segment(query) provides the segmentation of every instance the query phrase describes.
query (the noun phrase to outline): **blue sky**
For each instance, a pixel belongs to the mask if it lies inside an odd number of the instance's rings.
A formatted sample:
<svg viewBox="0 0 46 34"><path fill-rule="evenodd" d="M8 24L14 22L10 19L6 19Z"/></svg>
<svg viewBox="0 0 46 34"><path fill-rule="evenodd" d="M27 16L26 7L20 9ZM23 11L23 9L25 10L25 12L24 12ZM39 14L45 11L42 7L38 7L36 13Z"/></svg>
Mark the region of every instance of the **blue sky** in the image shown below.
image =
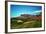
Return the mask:
<svg viewBox="0 0 46 34"><path fill-rule="evenodd" d="M11 5L10 8L10 13L11 17L17 17L21 15L22 14L27 14L36 15L36 13L41 12L42 8L41 6L33 6L29 5L31 6L25 5Z"/></svg>

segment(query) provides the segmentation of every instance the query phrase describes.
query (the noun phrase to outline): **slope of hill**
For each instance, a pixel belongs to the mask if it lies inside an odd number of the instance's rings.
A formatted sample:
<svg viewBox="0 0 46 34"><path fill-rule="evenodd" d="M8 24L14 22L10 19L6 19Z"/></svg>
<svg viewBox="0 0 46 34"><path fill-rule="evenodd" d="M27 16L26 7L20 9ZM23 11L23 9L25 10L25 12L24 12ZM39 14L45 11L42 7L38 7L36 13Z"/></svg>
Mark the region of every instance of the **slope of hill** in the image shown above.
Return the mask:
<svg viewBox="0 0 46 34"><path fill-rule="evenodd" d="M21 28L35 28L43 26L42 25L41 21L42 23L42 16L40 12L39 14L35 15L23 14L21 16L13 18L11 18L11 29L13 29L18 28L16 29Z"/></svg>

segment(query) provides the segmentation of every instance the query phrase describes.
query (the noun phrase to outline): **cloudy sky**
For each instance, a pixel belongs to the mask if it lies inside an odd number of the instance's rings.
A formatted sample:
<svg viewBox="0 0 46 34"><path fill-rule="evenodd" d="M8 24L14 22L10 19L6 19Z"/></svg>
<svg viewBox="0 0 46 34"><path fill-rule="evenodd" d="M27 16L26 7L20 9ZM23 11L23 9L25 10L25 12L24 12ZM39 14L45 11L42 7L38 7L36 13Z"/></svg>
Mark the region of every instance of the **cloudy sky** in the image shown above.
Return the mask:
<svg viewBox="0 0 46 34"><path fill-rule="evenodd" d="M25 5L11 5L10 8L10 13L11 17L17 17L21 15L22 14L26 14L37 15L35 14L41 12L42 8L41 6L33 6L29 5L31 6Z"/></svg>

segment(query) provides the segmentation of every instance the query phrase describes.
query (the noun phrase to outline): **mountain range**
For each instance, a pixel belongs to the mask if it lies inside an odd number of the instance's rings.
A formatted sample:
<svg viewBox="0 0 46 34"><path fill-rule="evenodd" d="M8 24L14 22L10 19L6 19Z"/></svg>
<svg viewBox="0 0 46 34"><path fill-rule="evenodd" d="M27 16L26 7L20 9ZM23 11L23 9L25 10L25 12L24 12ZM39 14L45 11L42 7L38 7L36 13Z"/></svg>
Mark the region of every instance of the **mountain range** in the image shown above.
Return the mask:
<svg viewBox="0 0 46 34"><path fill-rule="evenodd" d="M20 14L22 15L18 17L10 18L13 20L17 20L15 19L20 20L41 20L42 19L42 15L41 12L40 13L36 13L38 14L36 15L25 14Z"/></svg>

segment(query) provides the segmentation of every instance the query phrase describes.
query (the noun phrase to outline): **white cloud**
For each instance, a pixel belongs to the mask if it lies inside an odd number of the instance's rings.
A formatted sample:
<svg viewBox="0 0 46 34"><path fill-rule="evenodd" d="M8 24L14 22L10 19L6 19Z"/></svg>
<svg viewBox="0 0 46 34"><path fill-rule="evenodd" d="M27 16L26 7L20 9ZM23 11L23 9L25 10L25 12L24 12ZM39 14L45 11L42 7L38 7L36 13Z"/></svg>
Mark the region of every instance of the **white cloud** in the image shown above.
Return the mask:
<svg viewBox="0 0 46 34"><path fill-rule="evenodd" d="M35 11L30 14L37 15L35 14L41 12L41 11L40 9L39 11Z"/></svg>

